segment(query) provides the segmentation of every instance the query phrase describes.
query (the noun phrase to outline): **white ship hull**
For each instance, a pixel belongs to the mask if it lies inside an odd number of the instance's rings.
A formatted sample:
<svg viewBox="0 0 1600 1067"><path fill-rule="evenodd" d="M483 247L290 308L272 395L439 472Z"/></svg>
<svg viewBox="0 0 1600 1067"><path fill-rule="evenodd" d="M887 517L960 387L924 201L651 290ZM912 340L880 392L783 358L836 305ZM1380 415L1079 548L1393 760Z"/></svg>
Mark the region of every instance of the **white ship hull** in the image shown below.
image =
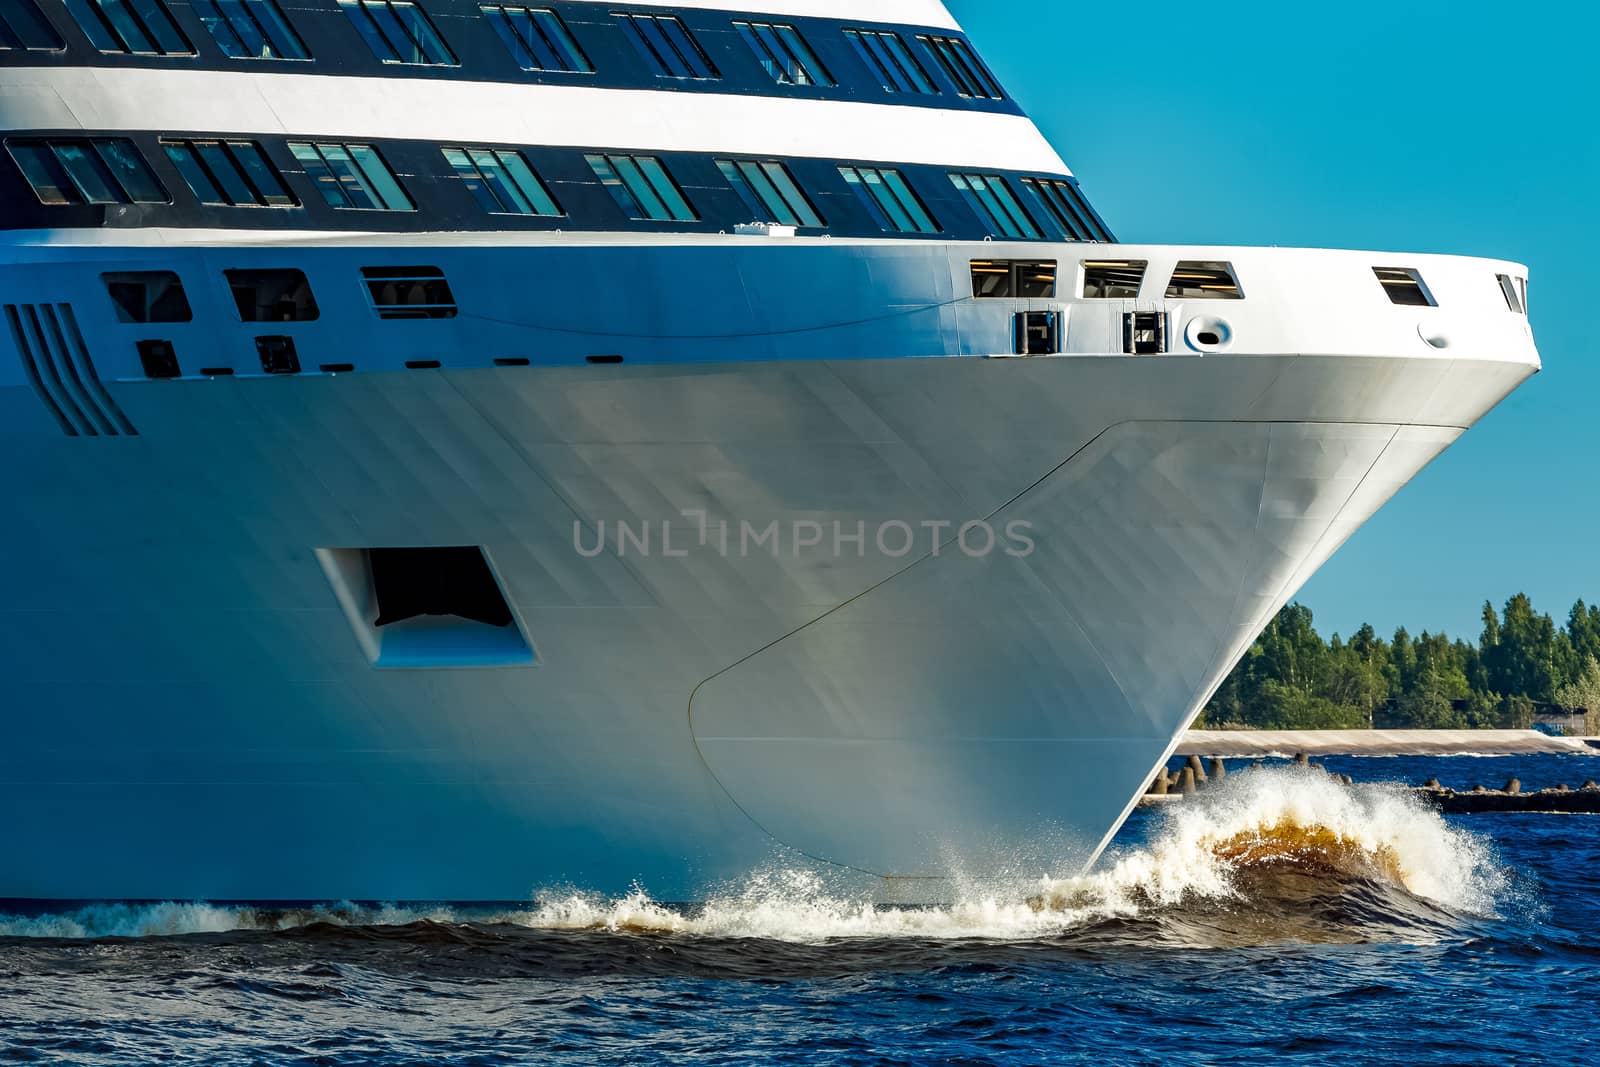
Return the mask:
<svg viewBox="0 0 1600 1067"><path fill-rule="evenodd" d="M1006 247L723 240L637 247L330 242L293 248L324 304L320 321L292 327L301 350L358 364L357 374L243 375L250 330L224 319L228 291L196 292L202 274L286 257L278 247L18 248L0 274L8 306L36 308L69 303L109 396L136 434L66 437L0 343L0 534L7 592L1 603L0 899L513 900L554 885L694 900L720 879L796 856L855 873L888 896L939 893L940 880L982 869L1070 875L1093 861L1184 729L1263 624L1368 516L1538 366L1525 318L1494 305L1496 263L1417 256L1441 307L1391 307L1362 254L1094 247L1101 258L1232 260L1251 296L1230 305L1227 350L1128 357L1109 345L1119 301L973 301L960 292L968 259ZM425 624L374 630L351 552L402 546L481 546L527 649L475 646ZM94 274L155 267L196 273L194 324L162 328L186 366L238 362L237 377L124 382L136 329L109 319ZM440 264L464 311L450 322L381 323L329 278L369 262ZM1067 312L1062 356L1005 360L1012 312L1033 305ZM1033 245L1016 254L1077 264L1085 247ZM1143 301L1182 324L1211 308ZM639 282L602 298L592 283L609 275ZM527 368L488 365L510 351L535 357ZM623 365L586 365L595 351L626 355ZM441 370L401 370L425 353Z"/></svg>

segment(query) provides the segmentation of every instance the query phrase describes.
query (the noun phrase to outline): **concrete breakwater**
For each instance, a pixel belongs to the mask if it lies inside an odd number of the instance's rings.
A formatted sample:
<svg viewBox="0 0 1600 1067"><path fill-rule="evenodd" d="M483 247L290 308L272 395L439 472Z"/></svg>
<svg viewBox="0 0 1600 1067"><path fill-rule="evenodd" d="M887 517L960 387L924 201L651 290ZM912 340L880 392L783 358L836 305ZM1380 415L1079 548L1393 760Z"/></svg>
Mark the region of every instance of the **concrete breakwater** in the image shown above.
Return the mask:
<svg viewBox="0 0 1600 1067"><path fill-rule="evenodd" d="M1469 790L1460 791L1443 787L1437 779L1431 778L1412 790L1431 805L1448 814L1504 813L1511 812L1585 814L1600 814L1600 783L1588 779L1576 790L1565 783L1535 791L1524 791L1520 779L1510 778L1500 789L1494 790L1478 785ZM1174 774L1164 768L1159 771L1140 802L1142 806L1153 806L1174 802L1196 794L1223 780L1229 774L1221 757L1213 757L1207 762L1197 755L1190 755L1185 764ZM1325 767L1310 760L1309 754L1301 752L1294 755L1294 763L1309 773L1330 774ZM1344 785L1355 785L1350 775L1333 774Z"/></svg>

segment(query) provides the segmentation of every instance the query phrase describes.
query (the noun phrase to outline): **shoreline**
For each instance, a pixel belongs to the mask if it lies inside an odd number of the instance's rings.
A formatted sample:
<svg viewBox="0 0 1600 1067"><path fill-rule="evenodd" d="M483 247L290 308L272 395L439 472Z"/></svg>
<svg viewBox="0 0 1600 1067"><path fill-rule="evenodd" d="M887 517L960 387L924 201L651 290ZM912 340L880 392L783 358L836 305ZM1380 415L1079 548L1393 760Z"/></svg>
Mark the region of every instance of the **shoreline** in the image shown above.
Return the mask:
<svg viewBox="0 0 1600 1067"><path fill-rule="evenodd" d="M1552 737L1533 730L1375 730L1275 731L1190 730L1183 736L1173 755L1234 758L1291 758L1300 752L1310 756L1348 755L1409 756L1492 756L1544 754L1600 755L1600 738Z"/></svg>

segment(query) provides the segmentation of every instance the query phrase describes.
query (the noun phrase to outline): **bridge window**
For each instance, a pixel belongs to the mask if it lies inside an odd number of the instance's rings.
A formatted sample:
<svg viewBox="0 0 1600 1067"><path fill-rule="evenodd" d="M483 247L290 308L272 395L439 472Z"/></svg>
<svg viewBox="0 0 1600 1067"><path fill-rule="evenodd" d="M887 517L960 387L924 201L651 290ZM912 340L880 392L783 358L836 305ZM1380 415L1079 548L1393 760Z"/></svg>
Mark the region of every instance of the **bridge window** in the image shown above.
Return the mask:
<svg viewBox="0 0 1600 1067"><path fill-rule="evenodd" d="M340 0L340 4L374 53L385 64L456 66L458 60L435 28L424 10L409 0Z"/></svg>
<svg viewBox="0 0 1600 1067"><path fill-rule="evenodd" d="M1392 303L1397 305L1433 307L1438 305L1418 271L1410 268L1395 268L1375 267L1374 272Z"/></svg>
<svg viewBox="0 0 1600 1067"><path fill-rule="evenodd" d="M330 206L339 209L405 211L415 210L413 204L375 148L369 145L290 142L289 148Z"/></svg>
<svg viewBox="0 0 1600 1067"><path fill-rule="evenodd" d="M96 49L106 53L172 54L193 55L194 48L181 31L162 0L66 0L67 9Z"/></svg>
<svg viewBox="0 0 1600 1067"><path fill-rule="evenodd" d="M1224 262L1202 261L1179 261L1165 294L1167 299L1242 299L1243 295L1231 264Z"/></svg>
<svg viewBox="0 0 1600 1067"><path fill-rule="evenodd" d="M480 8L520 67L530 70L576 73L593 73L593 65L557 13L553 10L501 5L493 5Z"/></svg>
<svg viewBox="0 0 1600 1067"><path fill-rule="evenodd" d="M646 156L590 154L586 156L588 163L622 209L631 218L640 220L692 222L699 218L658 158Z"/></svg>
<svg viewBox="0 0 1600 1067"><path fill-rule="evenodd" d="M971 260L971 269L974 298L1052 299L1056 296L1057 261L1013 260Z"/></svg>
<svg viewBox="0 0 1600 1067"><path fill-rule="evenodd" d="M1526 314L1526 279L1503 274L1498 274L1497 280L1507 303L1509 310L1521 314Z"/></svg>
<svg viewBox="0 0 1600 1067"><path fill-rule="evenodd" d="M722 76L679 18L672 16L616 13L615 17L621 21L634 45L658 77L706 80L718 79Z"/></svg>
<svg viewBox="0 0 1600 1067"><path fill-rule="evenodd" d="M874 220L883 230L891 232L932 234L941 232L941 228L897 170L847 166L839 168L840 173L851 187Z"/></svg>
<svg viewBox="0 0 1600 1067"><path fill-rule="evenodd" d="M312 58L277 4L276 0L191 0L192 7L224 53L233 58L308 60Z"/></svg>
<svg viewBox="0 0 1600 1067"><path fill-rule="evenodd" d="M225 271L242 322L290 322L313 321L319 318L320 312L307 278L302 271L295 269L243 269Z"/></svg>
<svg viewBox="0 0 1600 1067"><path fill-rule="evenodd" d="M65 47L63 40L39 10L32 0L0 0L0 50L62 51Z"/></svg>
<svg viewBox="0 0 1600 1067"><path fill-rule="evenodd" d="M897 32L850 29L844 31L845 36L868 67L877 76L885 91L921 94L938 94L940 91Z"/></svg>
<svg viewBox="0 0 1600 1067"><path fill-rule="evenodd" d="M114 305L119 322L134 324L192 322L192 311L179 276L170 270L144 272L119 272L102 274L102 280Z"/></svg>
<svg viewBox="0 0 1600 1067"><path fill-rule="evenodd" d="M1138 297L1148 261L1086 261L1082 264L1084 273L1083 294L1084 298L1115 299L1134 299Z"/></svg>
<svg viewBox="0 0 1600 1067"><path fill-rule="evenodd" d="M42 203L49 205L168 203L169 197L138 150L130 140L118 138L91 139L7 140L7 147Z"/></svg>
<svg viewBox="0 0 1600 1067"><path fill-rule="evenodd" d="M780 84L834 86L835 81L812 51L796 27L792 25L758 22L737 21L733 23L768 73Z"/></svg>
<svg viewBox="0 0 1600 1067"><path fill-rule="evenodd" d="M521 154L513 151L482 148L448 147L442 150L445 158L483 209L488 213L557 217L565 214Z"/></svg>
<svg viewBox="0 0 1600 1067"><path fill-rule="evenodd" d="M998 83L966 41L959 38L924 35L918 38L936 59L961 96L1002 100L1006 97Z"/></svg>
<svg viewBox="0 0 1600 1067"><path fill-rule="evenodd" d="M955 187L961 191L978 216L987 226L990 234L1015 239L1040 239L1042 235L1036 225L1018 202L1004 178L998 175L952 172L949 176Z"/></svg>
<svg viewBox="0 0 1600 1067"><path fill-rule="evenodd" d="M1048 221L1065 240L1111 241L1111 236L1099 222L1074 184L1065 180L1042 178L1023 178L1022 183L1026 194L1038 211L1037 216Z"/></svg>
<svg viewBox="0 0 1600 1067"><path fill-rule="evenodd" d="M753 221L800 227L824 227L824 223L782 162L718 159L716 164L730 184L739 194L748 209L754 213Z"/></svg>
<svg viewBox="0 0 1600 1067"><path fill-rule="evenodd" d="M201 203L208 205L282 207L298 206L275 167L268 161L258 143L246 141L193 140L162 140L162 147Z"/></svg>
<svg viewBox="0 0 1600 1067"><path fill-rule="evenodd" d="M457 316L456 300L442 271L436 267L421 266L417 267L365 267L362 272L372 303L380 319L449 319Z"/></svg>

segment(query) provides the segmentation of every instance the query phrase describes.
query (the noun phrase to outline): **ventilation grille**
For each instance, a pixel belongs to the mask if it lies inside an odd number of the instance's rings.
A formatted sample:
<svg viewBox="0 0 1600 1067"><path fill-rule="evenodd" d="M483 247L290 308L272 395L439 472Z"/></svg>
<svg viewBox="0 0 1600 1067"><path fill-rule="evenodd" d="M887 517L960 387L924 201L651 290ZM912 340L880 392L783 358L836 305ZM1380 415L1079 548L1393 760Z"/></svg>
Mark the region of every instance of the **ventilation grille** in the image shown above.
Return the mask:
<svg viewBox="0 0 1600 1067"><path fill-rule="evenodd" d="M132 436L138 433L102 385L69 304L3 305L4 317L21 362L34 391L67 436Z"/></svg>

